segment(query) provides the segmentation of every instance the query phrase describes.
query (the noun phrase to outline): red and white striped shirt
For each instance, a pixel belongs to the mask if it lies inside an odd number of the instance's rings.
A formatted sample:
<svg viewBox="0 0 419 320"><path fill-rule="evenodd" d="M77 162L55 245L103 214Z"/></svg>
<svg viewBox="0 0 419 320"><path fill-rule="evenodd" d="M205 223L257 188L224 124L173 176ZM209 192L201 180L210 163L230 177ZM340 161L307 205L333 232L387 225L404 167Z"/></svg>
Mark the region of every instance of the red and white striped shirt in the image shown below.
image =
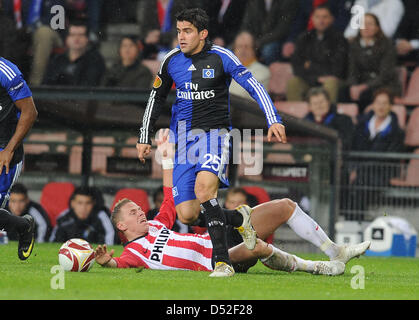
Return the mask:
<svg viewBox="0 0 419 320"><path fill-rule="evenodd" d="M149 220L149 230L148 234L132 241L125 245L124 250L119 258L115 258L118 268L140 267L141 266L151 269L168 270L181 270L212 271L212 245L210 237L208 233L202 235L189 233L185 234L178 233L171 230L176 218L175 206L171 188L164 187L164 200L159 213L154 220Z"/></svg>

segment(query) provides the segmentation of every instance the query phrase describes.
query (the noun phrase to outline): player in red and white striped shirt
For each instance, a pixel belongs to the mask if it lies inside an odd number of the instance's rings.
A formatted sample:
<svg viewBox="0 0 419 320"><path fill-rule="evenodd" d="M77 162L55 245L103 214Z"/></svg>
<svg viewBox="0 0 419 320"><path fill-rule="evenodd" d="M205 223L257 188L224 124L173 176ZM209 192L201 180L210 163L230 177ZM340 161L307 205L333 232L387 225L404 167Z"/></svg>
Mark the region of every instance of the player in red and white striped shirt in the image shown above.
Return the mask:
<svg viewBox="0 0 419 320"><path fill-rule="evenodd" d="M336 275L344 272L346 262L354 257L364 253L369 246L369 243L362 243L358 245L346 247L337 245L329 239L320 226L300 209L296 203L288 199L281 199L264 203L253 208L251 218L253 226L259 238L254 249L250 250L239 240L236 245L229 249L229 257L234 266L242 267L246 270L259 259L267 266L273 269L292 272L297 270L320 274ZM171 230L176 218L176 212L172 192L172 168L165 166L163 161L163 176L164 200L159 213L154 220L147 221L145 214L138 205L128 199L120 200L113 210L112 219L116 227L128 239L121 257L113 257L114 250L108 252L106 245L97 247L95 257L96 261L103 266L123 268L136 267L164 270L179 270L212 271L213 267L212 255L213 251L211 239L208 233L202 235L194 234L181 234ZM305 260L280 250L263 241L283 223L287 223L298 235L317 246L328 255L331 261L315 261ZM241 225L240 221L235 224L235 228Z"/></svg>

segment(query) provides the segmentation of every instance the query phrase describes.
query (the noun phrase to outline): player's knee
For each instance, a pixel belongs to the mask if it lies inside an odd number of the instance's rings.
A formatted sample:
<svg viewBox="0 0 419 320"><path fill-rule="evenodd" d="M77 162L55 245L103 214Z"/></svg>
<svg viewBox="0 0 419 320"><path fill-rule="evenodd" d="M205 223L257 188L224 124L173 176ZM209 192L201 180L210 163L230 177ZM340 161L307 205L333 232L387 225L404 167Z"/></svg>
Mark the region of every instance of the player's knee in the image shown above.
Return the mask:
<svg viewBox="0 0 419 320"><path fill-rule="evenodd" d="M216 191L213 186L210 185L206 183L198 182L197 182L194 189L197 199L202 203L209 200L214 198L215 196Z"/></svg>
<svg viewBox="0 0 419 320"><path fill-rule="evenodd" d="M274 200L275 203L277 208L277 212L284 216L284 218L288 219L291 216L295 209L296 205L296 203L290 199L288 198L282 198L284 199L280 199Z"/></svg>
<svg viewBox="0 0 419 320"><path fill-rule="evenodd" d="M199 211L198 213L190 208L179 208L181 209L177 209L177 212L178 220L184 224L186 224L188 225L193 223L198 217Z"/></svg>

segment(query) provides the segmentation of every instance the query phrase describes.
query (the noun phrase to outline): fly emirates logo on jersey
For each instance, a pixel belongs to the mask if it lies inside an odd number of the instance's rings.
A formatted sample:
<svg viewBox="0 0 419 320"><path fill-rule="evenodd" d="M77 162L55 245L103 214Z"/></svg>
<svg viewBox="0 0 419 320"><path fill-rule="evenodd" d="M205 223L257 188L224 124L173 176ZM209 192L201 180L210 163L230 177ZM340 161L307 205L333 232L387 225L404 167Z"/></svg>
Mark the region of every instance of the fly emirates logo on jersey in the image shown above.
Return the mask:
<svg viewBox="0 0 419 320"><path fill-rule="evenodd" d="M213 98L215 97L215 90L213 90L199 91L199 85L195 83L190 82L186 82L185 85L185 90L189 90L187 91L183 91L179 89L177 89L177 98L178 98L186 100L203 100Z"/></svg>

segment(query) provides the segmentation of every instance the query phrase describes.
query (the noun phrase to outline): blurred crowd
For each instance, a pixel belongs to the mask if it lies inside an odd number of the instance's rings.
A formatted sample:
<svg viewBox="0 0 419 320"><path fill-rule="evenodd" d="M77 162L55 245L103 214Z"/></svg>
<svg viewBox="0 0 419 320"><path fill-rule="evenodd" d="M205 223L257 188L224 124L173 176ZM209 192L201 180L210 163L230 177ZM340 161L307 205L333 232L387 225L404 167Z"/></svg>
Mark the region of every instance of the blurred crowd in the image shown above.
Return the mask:
<svg viewBox="0 0 419 320"><path fill-rule="evenodd" d="M306 101L310 109L305 119L337 129L342 138L344 150L391 152L404 151L404 132L392 110L395 98L403 95L398 69L402 66L411 74L419 64L419 1L415 0L106 0L0 0L0 55L14 62L19 66L31 86L44 85L125 87L144 89L151 88L157 64L177 43L175 14L184 8L199 7L205 9L210 18L209 36L213 43L231 49L243 64L267 89L272 77L270 66L278 62L292 65L292 75L286 82L284 96L275 96L272 100ZM116 61L107 61L103 54L106 42L111 41L109 29L122 24L133 24L139 32L120 34ZM355 121L337 111L337 103L353 103L358 106L359 118ZM58 5L65 9L65 27L56 29L58 14L54 9ZM230 89L234 95L251 98L234 80ZM361 183L358 178L355 169L348 179L353 183Z"/></svg>

